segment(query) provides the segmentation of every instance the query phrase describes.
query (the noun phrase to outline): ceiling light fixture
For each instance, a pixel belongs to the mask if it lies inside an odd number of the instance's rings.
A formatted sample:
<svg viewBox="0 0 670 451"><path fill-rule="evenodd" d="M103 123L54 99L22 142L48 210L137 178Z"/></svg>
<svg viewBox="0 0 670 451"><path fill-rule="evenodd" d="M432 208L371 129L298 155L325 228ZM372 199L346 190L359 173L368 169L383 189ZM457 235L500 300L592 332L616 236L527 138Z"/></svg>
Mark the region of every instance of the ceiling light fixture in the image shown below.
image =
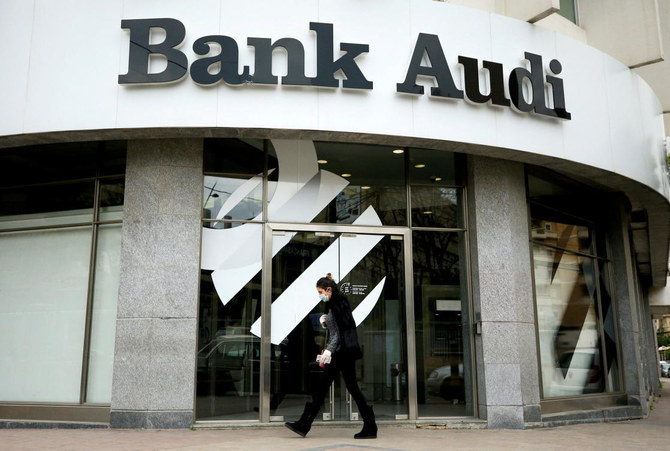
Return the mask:
<svg viewBox="0 0 670 451"><path fill-rule="evenodd" d="M317 160L317 163L320 164L326 164L329 162L326 160L320 159L322 160Z"/></svg>
<svg viewBox="0 0 670 451"><path fill-rule="evenodd" d="M396 154L403 154L404 152L404 150L402 149L397 149L393 150L393 153Z"/></svg>
<svg viewBox="0 0 670 451"><path fill-rule="evenodd" d="M352 174L348 173L342 173L341 176L344 177L351 177Z"/></svg>
<svg viewBox="0 0 670 451"><path fill-rule="evenodd" d="M423 164L415 164L414 167L417 168L423 168L427 165Z"/></svg>

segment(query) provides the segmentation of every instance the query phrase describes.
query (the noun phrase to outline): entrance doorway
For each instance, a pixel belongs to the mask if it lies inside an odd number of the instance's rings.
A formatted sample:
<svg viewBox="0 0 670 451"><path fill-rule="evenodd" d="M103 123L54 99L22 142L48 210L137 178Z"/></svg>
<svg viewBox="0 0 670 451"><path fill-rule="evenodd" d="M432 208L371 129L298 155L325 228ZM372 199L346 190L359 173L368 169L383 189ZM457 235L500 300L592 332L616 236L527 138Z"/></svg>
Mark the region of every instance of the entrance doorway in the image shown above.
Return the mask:
<svg viewBox="0 0 670 451"><path fill-rule="evenodd" d="M272 233L271 316L271 366L269 408L271 421L286 421L298 418L319 379L321 371L315 360L316 355L323 349L326 338L324 329L320 326L319 317L324 313L325 305L319 301L315 287L318 278L331 274L350 303L356 321L359 340L364 356L357 364L357 376L358 382L369 403L374 403L376 416L381 419L408 419L407 372L406 293L405 238L404 232L385 234L321 230L283 230L273 229ZM359 419L358 409L347 392L343 380L336 380L317 419L324 421L346 421Z"/></svg>

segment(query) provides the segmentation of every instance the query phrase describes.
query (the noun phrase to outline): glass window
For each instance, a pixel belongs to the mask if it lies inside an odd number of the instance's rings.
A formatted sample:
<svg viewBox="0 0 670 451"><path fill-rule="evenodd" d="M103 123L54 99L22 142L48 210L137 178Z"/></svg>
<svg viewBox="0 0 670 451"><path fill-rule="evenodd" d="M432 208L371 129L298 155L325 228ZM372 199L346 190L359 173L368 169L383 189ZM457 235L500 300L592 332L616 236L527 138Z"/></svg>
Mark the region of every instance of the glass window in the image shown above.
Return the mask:
<svg viewBox="0 0 670 451"><path fill-rule="evenodd" d="M210 233L225 236L232 233L234 243L244 241L239 234L254 237L253 242L257 243L257 253L245 247L243 251L223 252L220 257L225 259L217 263L218 270L203 269L201 273L196 388L196 418L200 420L258 420L260 371L260 339L251 333L251 327L261 315L261 278L260 247L261 225L248 224L232 224L229 230L206 230ZM237 262L253 270L236 272L238 268L231 262ZM216 257L204 256L203 261L205 265ZM208 243L207 238L203 236L204 244ZM225 263L228 257L231 263ZM249 275L245 279L243 272ZM231 284L231 273L234 280Z"/></svg>
<svg viewBox="0 0 670 451"><path fill-rule="evenodd" d="M228 228L242 224L234 221L248 221L261 219L263 205L262 203L264 164L264 141L259 139L206 139L204 147L204 166L203 219L212 221L205 221L203 225L207 228L220 229Z"/></svg>
<svg viewBox="0 0 670 451"><path fill-rule="evenodd" d="M330 270L341 292L347 299L358 324L357 336L364 357L355 363L358 383L368 403L374 404L376 418L383 419L406 418L408 413L407 384L407 371L403 240L399 237L343 233L309 232L281 232L273 236L273 247L276 251L272 264L273 299L271 320L273 351L271 414L288 418L299 418L306 401L311 400L322 373L314 358L324 347L327 339L325 331L319 324L319 318L325 311L326 305L319 301L315 287L316 281ZM337 378L321 411L335 421L350 421L357 404L349 395L343 382Z"/></svg>
<svg viewBox="0 0 670 451"><path fill-rule="evenodd" d="M17 232L0 234L0 340L3 344L0 351L0 401L79 402L88 280L88 266L90 257L91 227L80 227L54 230Z"/></svg>
<svg viewBox="0 0 670 451"><path fill-rule="evenodd" d="M271 271L271 344L267 369L270 382L269 414L272 420L297 418L313 390L320 370L313 359L323 345L324 333L317 320L323 312L314 288L315 281L330 271L339 282L352 307L363 316L357 333L365 356L356 370L361 388L381 419L406 419L409 413L408 371L415 363L408 361L405 312L404 259L404 237L399 235L350 233L326 227L318 231L297 231L287 224L341 224L408 227L411 210L413 227L440 228L464 228L463 189L457 167L458 159L450 152L360 144L274 139L252 145L256 171L228 159L227 140L219 140L216 165L206 152L203 192L202 279L201 285L196 415L199 420L258 420L261 397L258 392L259 380L261 269ZM421 300L416 308L419 367L420 417L469 416L473 411L467 288L460 263L465 254L463 232L423 230L413 233L416 297ZM322 412L324 420L355 420L358 414L340 380L335 381ZM262 268L263 207L273 225L271 268ZM262 149L266 151L263 172ZM275 229L285 222L285 230Z"/></svg>
<svg viewBox="0 0 670 451"><path fill-rule="evenodd" d="M459 416L472 415L473 407L471 392L471 371L469 355L469 327L466 284L463 279L460 262L465 251L461 234L456 232L432 232L414 231L413 236L415 329L417 354L417 386L419 417Z"/></svg>
<svg viewBox="0 0 670 451"><path fill-rule="evenodd" d="M542 367L543 392L545 397L576 395L587 393L599 393L605 391L605 373L602 361L598 320L598 310L596 290L597 284L594 258L576 255L560 250L534 245L533 249L540 348Z"/></svg>
<svg viewBox="0 0 670 451"><path fill-rule="evenodd" d="M577 22L576 4L576 0L560 0L560 9L558 13L570 21L576 24Z"/></svg>
<svg viewBox="0 0 670 451"><path fill-rule="evenodd" d="M412 224L413 227L437 227L458 228L462 227L462 212L461 190L457 188L420 186L411 186Z"/></svg>
<svg viewBox="0 0 670 451"><path fill-rule="evenodd" d="M228 228L232 226L230 220L261 220L262 208L263 176L258 176L250 178L223 177L217 176L204 176L203 209L203 219L219 219L223 221L209 221L204 223L205 227L214 228Z"/></svg>
<svg viewBox="0 0 670 451"><path fill-rule="evenodd" d="M32 185L40 183L91 178L97 176L98 156L102 144L94 142L84 142L82 143L75 143L29 146L13 149L0 150L0 186ZM122 167L121 174L125 171L125 166Z"/></svg>
<svg viewBox="0 0 670 451"><path fill-rule="evenodd" d="M203 164L205 173L233 174L262 175L264 170L264 163L263 140L257 139L205 139L204 144L204 160Z"/></svg>
<svg viewBox="0 0 670 451"><path fill-rule="evenodd" d="M0 150L0 242L0 339L4 345L0 349L0 367L9 370L0 372L0 401L72 403L86 402L109 403L111 399L111 384L120 258L121 225L124 196L125 142L95 142L24 147ZM82 394L82 379L86 382L87 390Z"/></svg>
<svg viewBox="0 0 670 451"><path fill-rule="evenodd" d="M567 250L589 254L592 253L590 228L586 225L572 224L568 224L555 220L537 220L533 219L531 225L532 237L534 242ZM536 217L542 208L538 206L534 210Z"/></svg>
<svg viewBox="0 0 670 451"><path fill-rule="evenodd" d="M121 241L122 232L120 224L112 224L99 227L95 269L95 278L89 360L87 391L86 402L101 403L109 403L111 399L112 375L114 352L114 340L116 328L116 312L117 294L119 286Z"/></svg>
<svg viewBox="0 0 670 451"><path fill-rule="evenodd" d="M455 155L449 152L420 149L409 149L409 164L411 191L411 209L412 227L436 227L463 228L461 190L458 186Z"/></svg>
<svg viewBox="0 0 670 451"><path fill-rule="evenodd" d="M122 220L123 216L123 209L125 190L125 182L123 178L112 178L108 179L102 179L100 182L100 194L99 217L100 221Z"/></svg>
<svg viewBox="0 0 670 451"><path fill-rule="evenodd" d="M457 180L456 161L456 155L450 152L435 150L409 148L410 162L410 176L412 185L440 186L459 186L461 181Z"/></svg>
<svg viewBox="0 0 670 451"><path fill-rule="evenodd" d="M278 165L277 181L270 180L271 197L269 207L269 220L281 222L361 224L370 225L407 225L407 195L405 185L404 155L394 153L395 148L382 146L288 140L274 140L269 158L276 158Z"/></svg>
<svg viewBox="0 0 670 451"><path fill-rule="evenodd" d="M84 182L0 188L0 229L19 228L68 224L78 224L92 221L95 184L93 180Z"/></svg>
<svg viewBox="0 0 670 451"><path fill-rule="evenodd" d="M535 290L543 392L545 398L620 391L620 382L609 272L604 246L597 250L594 242L598 224L589 219L589 215L597 217L596 194L589 188L539 170L535 170L527 177L531 204L531 221Z"/></svg>

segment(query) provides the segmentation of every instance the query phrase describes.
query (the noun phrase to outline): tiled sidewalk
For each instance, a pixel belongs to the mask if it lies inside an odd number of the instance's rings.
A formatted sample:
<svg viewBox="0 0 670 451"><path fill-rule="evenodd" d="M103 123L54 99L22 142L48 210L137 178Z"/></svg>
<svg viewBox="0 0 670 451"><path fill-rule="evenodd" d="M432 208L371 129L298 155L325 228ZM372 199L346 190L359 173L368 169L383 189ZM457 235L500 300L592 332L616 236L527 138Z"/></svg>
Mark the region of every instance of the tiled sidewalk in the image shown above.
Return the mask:
<svg viewBox="0 0 670 451"><path fill-rule="evenodd" d="M379 429L379 438L375 440L354 440L353 435L361 427L332 427L316 425L305 439L282 427L245 428L237 429L160 430L66 429L0 429L0 450L48 450L52 449L75 450L290 450L316 451L379 450L397 451L460 449L539 449L620 450L629 449L670 450L670 380L666 379L662 395L647 419L612 423L583 424L551 428L520 430L467 430L417 429L408 427L384 426Z"/></svg>

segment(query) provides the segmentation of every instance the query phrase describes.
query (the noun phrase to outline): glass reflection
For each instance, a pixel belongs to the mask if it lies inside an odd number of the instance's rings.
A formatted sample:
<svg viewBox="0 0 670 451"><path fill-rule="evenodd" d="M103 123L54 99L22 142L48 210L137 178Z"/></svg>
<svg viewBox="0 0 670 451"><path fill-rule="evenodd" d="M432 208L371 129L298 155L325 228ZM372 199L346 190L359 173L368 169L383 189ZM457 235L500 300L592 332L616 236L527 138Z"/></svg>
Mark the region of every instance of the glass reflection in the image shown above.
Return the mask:
<svg viewBox="0 0 670 451"><path fill-rule="evenodd" d="M588 226L573 224L568 224L553 220L537 219L531 219L532 241L571 251L592 254L592 241L590 232ZM538 213L539 208L535 207L534 212Z"/></svg>
<svg viewBox="0 0 670 451"><path fill-rule="evenodd" d="M456 163L456 155L450 152L423 149L409 148L410 162L409 166L412 185L449 186L454 186L461 183L457 180Z"/></svg>
<svg viewBox="0 0 670 451"><path fill-rule="evenodd" d="M262 177L254 177L249 179L228 177L210 176L204 176L203 207L203 219L220 219L225 221L209 221L204 223L205 227L214 228L229 228L233 225L224 220L254 220L262 213Z"/></svg>
<svg viewBox="0 0 670 451"><path fill-rule="evenodd" d="M469 341L469 326L466 294L460 268L460 256L464 250L459 233L413 232L416 348L417 352L417 382L419 417L460 416L471 415L473 411L471 392L471 370L468 357Z"/></svg>
<svg viewBox="0 0 670 451"><path fill-rule="evenodd" d="M455 228L462 227L462 221L460 195L460 190L455 188L420 186L411 186L412 215L412 227L442 227Z"/></svg>
<svg viewBox="0 0 670 451"><path fill-rule="evenodd" d="M312 280L299 281L300 276L313 264L314 260L324 253L335 241L335 234L323 233L292 233L290 241L277 251L272 263L273 303L277 301L284 291L295 284L307 284L307 293L314 293L310 299L294 299L295 304L315 304L305 316L301 314L297 317L285 318L283 322L290 320L298 323L279 344L272 344L272 354L277 364L273 366L270 407L272 415L283 416L287 418L299 417L306 402L311 402L311 395L317 386L321 372L315 357L324 346L326 338L324 330L319 323L319 318L324 312L324 305L318 302L315 287L316 279ZM274 245L278 248L284 236L276 236ZM282 314L274 307L273 318ZM321 410L330 412L329 406L324 406ZM293 310L302 310L297 305Z"/></svg>
<svg viewBox="0 0 670 451"><path fill-rule="evenodd" d="M535 244L533 249L538 317L543 386L544 397L579 395L587 393L597 393L605 391L605 382L602 351L598 325L598 315L596 299L597 282L594 259Z"/></svg>
<svg viewBox="0 0 670 451"><path fill-rule="evenodd" d="M622 390L621 384L617 350L616 345L617 342L616 337L615 318L613 300L610 291L611 283L609 279L610 273L608 269L609 263L599 260L599 275L603 330L603 336L605 359L605 366L607 382L610 391L614 392Z"/></svg>
<svg viewBox="0 0 670 451"><path fill-rule="evenodd" d="M95 182L91 180L86 182L42 185L35 186L8 188L0 188L0 229L84 223L92 221L94 200Z"/></svg>
<svg viewBox="0 0 670 451"><path fill-rule="evenodd" d="M407 225L407 198L405 180L405 165L404 154L394 154L393 147L353 144L318 142L307 144L303 141L288 142L275 142L269 153L269 162L277 162L279 169L275 175L277 181L270 180L270 189L273 193L269 210L269 219L274 221L351 224L356 222L370 208L383 225Z"/></svg>
<svg viewBox="0 0 670 451"><path fill-rule="evenodd" d="M260 272L224 304L217 294L212 277L212 271L202 270L201 275L198 339L196 392L196 419L225 420L240 419L253 420L258 419L260 368L260 340L249 332L252 324L260 317L261 276Z"/></svg>
<svg viewBox="0 0 670 451"><path fill-rule="evenodd" d="M298 323L279 344L273 346L272 394L270 404L271 414L290 419L299 417L306 402L309 402L321 375L321 370L314 358L325 345L325 334L319 323L319 317L324 313L325 305L318 300L314 286L318 277L302 277L316 263L323 266L323 259L332 259L328 265L343 294L347 297L356 318L358 308L372 308L357 329L358 337L364 357L355 364L359 385L369 403L374 403L376 416L380 419L392 419L407 415L406 345L404 319L404 270L402 241L386 236L303 232L291 234L291 239L273 258L273 327L283 327L288 320ZM336 378L331 393L317 418L347 421L351 419L357 405L350 400L343 380ZM284 293L303 286L312 297L292 299L290 308L280 299ZM370 294L383 281L379 293ZM363 256L357 251L362 248L367 249Z"/></svg>
<svg viewBox="0 0 670 451"><path fill-rule="evenodd" d="M115 336L116 327L117 297L119 286L120 262L122 229L120 224L100 226L98 234L97 252L95 264L95 279L89 362L86 402L109 403L111 399L113 364L114 356L114 340L109 338Z"/></svg>
<svg viewBox="0 0 670 451"><path fill-rule="evenodd" d="M124 179L107 179L100 182L100 201L99 219L103 221L114 220L121 220L123 217L123 211L125 188L125 183Z"/></svg>

